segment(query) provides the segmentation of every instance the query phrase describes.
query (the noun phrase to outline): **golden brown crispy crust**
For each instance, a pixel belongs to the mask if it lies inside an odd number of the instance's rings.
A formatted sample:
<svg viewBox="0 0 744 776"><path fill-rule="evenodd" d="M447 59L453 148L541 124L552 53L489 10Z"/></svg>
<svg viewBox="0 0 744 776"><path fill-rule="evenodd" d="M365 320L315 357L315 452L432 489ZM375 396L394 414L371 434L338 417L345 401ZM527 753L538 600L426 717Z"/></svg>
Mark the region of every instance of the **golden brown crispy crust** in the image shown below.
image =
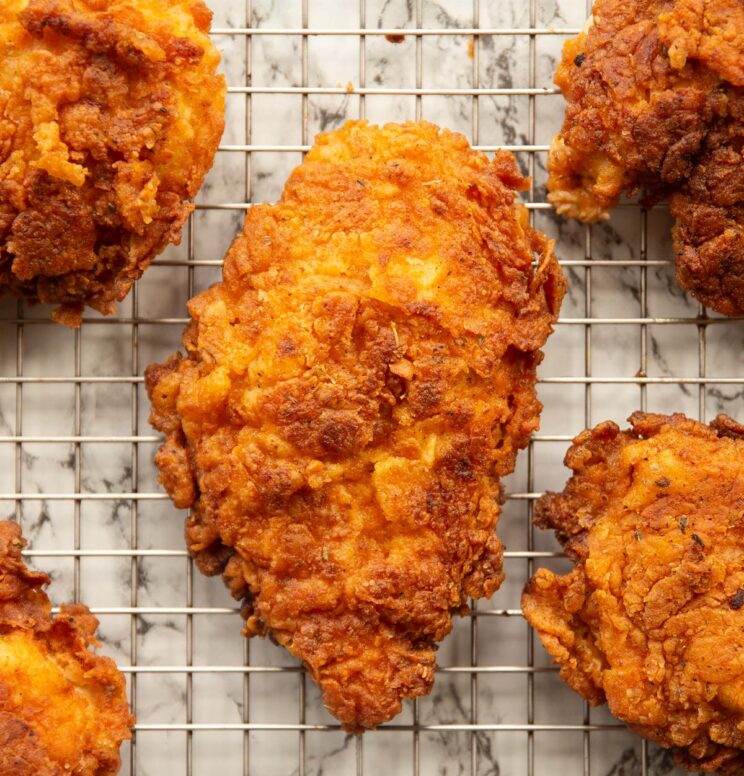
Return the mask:
<svg viewBox="0 0 744 776"><path fill-rule="evenodd" d="M129 739L133 719L129 712L124 679L111 659L93 654L88 647L96 645L95 634L98 622L83 605L62 606L58 616L51 618L51 604L41 588L50 581L46 574L28 570L20 556L24 543L16 523L0 522L0 776L114 776L120 769L119 747L122 741Z"/></svg>
<svg viewBox="0 0 744 776"><path fill-rule="evenodd" d="M680 414L669 416L636 413L630 418L631 429L623 432L611 421L579 434L566 456L566 465L575 472L562 493L548 493L537 502L535 523L554 530L576 567L563 577L541 568L529 582L521 599L525 617L538 632L546 649L560 665L562 678L595 705L607 701L611 712L640 734L673 749L678 763L689 770L736 774L744 774L744 463L744 427L723 415L707 427Z"/></svg>
<svg viewBox="0 0 744 776"><path fill-rule="evenodd" d="M189 302L192 321L184 336L185 358L179 354L145 372L155 425L167 438L156 458L162 481L178 507L193 509L186 528L188 545L205 574L222 574L235 597L246 599L247 634L269 634L306 663L323 690L325 703L349 731L373 727L399 713L402 699L428 693L433 682L436 643L450 631L452 614L464 610L468 598L490 596L503 579L501 543L494 534L502 497L498 478L513 469L515 456L537 426L540 407L535 395L535 369L561 302L565 282L548 240L529 226L526 210L514 204L514 192L527 186L508 153L492 160L472 151L464 138L423 122L378 127L354 122L323 136L291 176L278 205L253 207L225 260L224 281Z"/></svg>
<svg viewBox="0 0 744 776"><path fill-rule="evenodd" d="M647 203L668 197L676 223L674 231L678 283L700 301L725 315L744 314L744 4L739 0L596 0L590 30L567 42L555 77L568 102L564 126L553 143L549 158L549 197L559 213L591 223L606 216L622 194L645 190Z"/></svg>
<svg viewBox="0 0 744 776"><path fill-rule="evenodd" d="M170 242L179 242L181 227L194 207L187 201L195 195L212 163L224 125L225 80L215 72L220 58L208 37L211 14L200 0L5 0L0 11L0 293L12 293L32 301L59 304L54 319L71 326L79 325L84 304L110 315L151 261Z"/></svg>

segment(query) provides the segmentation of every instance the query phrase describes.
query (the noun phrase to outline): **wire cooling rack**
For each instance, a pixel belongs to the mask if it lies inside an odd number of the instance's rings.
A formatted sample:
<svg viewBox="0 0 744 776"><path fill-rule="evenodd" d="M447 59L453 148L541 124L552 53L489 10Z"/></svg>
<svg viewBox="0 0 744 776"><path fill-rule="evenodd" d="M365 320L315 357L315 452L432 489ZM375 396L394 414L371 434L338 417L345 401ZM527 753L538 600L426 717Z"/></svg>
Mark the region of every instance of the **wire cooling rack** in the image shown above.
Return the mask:
<svg viewBox="0 0 744 776"><path fill-rule="evenodd" d="M83 328L73 333L49 323L46 310L8 301L0 309L0 410L0 499L30 538L29 561L52 572L54 600L84 600L101 619L104 649L123 665L138 722L132 742L123 746L124 774L380 774L598 774L671 774L665 755L631 735L601 710L592 710L562 685L519 613L520 588L537 565L563 562L553 539L530 528L531 507L540 490L561 487L566 475L559 462L575 432L608 417L621 421L634 409L682 410L700 418L723 409L734 414L742 395L741 336L734 321L711 317L674 289L666 212L622 204L609 224L593 228L559 222L544 197L547 146L562 117L562 100L549 81L561 43L584 23L585 0L457 0L398 0L234 2L215 2L214 40L224 52L229 84L228 128L213 171L179 247L161 256L112 318L87 314ZM572 288L548 350L538 389L546 406L543 424L507 485L509 494L499 531L507 540L507 582L493 600L474 605L471 615L459 621L441 651L435 695L410 704L393 723L363 737L347 737L320 706L316 689L287 654L266 643L240 640L240 615L218 581L202 579L182 547L181 518L157 485L151 461L159 440L146 423L148 408L141 375L145 366L175 350L185 321L184 300L219 277L220 259L251 202L275 198L286 173L301 160L315 133L356 117L384 118L431 118L460 129L485 153L508 147L534 181L526 198L534 224L553 235ZM321 63L335 80L320 82ZM500 61L504 49L512 52L511 64Z"/></svg>

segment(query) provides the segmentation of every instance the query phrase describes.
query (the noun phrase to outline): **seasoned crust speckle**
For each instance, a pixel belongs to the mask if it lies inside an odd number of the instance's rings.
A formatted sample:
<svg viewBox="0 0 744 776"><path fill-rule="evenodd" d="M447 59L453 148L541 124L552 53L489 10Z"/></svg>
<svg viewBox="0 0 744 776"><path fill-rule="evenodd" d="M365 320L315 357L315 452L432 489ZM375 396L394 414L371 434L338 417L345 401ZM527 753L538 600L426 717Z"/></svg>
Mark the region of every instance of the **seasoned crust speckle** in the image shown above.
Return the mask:
<svg viewBox="0 0 744 776"><path fill-rule="evenodd" d="M127 703L124 678L110 659L97 656L88 648L97 644L95 634L98 622L83 605L62 606L58 615L52 619L50 602L41 588L50 581L46 574L30 571L22 561L21 550L25 544L16 523L0 522L0 774L6 776L114 776L120 768L119 748L122 741L129 739L133 722Z"/></svg>
<svg viewBox="0 0 744 776"><path fill-rule="evenodd" d="M674 233L678 283L700 301L725 315L744 315L744 4L739 0L596 0L590 30L567 42L555 78L568 102L564 125L553 143L549 157L549 198L559 213L590 222L606 217L621 195L643 190L649 203L668 198L676 222Z"/></svg>
<svg viewBox="0 0 744 776"><path fill-rule="evenodd" d="M607 702L611 712L640 734L673 749L677 762L687 769L733 775L744 773L744 469L744 427L723 415L707 426L680 415L667 416L636 413L631 418L631 429L623 431L610 421L578 435L565 460L574 473L563 492L545 494L536 504L535 523L554 530L576 567L562 577L541 568L529 582L522 598L523 611L570 686L594 704Z"/></svg>
<svg viewBox="0 0 744 776"><path fill-rule="evenodd" d="M539 422L534 373L566 286L548 240L530 227L525 208L514 204L515 191L527 186L508 153L491 160L471 150L464 138L424 122L378 127L353 122L322 136L289 179L279 204L253 207L225 260L224 281L190 301L191 323L184 336L185 357L179 354L145 372L155 425L167 438L156 458L163 483L178 506L193 509L186 529L188 545L205 574L222 574L233 594L246 602L247 634L268 634L304 661L323 690L325 703L349 731L373 727L399 713L402 699L427 693L433 682L436 643L450 631L452 614L463 610L469 597L490 596L502 581L502 546L494 533L502 499L499 478L513 469L515 457Z"/></svg>
<svg viewBox="0 0 744 776"><path fill-rule="evenodd" d="M6 0L0 8L0 293L12 293L34 302L58 303L55 320L78 326L84 304L108 315L154 258L169 242L179 242L181 227L193 208L188 200L196 194L213 159L224 125L224 79L215 72L220 57L207 37L212 16L200 0Z"/></svg>

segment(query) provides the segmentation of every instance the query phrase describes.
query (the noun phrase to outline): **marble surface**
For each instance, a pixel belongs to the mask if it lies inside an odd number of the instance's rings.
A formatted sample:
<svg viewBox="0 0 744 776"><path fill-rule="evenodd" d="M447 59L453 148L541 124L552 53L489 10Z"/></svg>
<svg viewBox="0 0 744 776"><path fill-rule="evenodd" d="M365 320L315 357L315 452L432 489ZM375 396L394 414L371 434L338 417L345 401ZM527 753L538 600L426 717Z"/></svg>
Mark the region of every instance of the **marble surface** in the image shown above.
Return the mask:
<svg viewBox="0 0 744 776"><path fill-rule="evenodd" d="M135 745L124 746L124 774L260 775L412 774L417 757L420 774L497 776L552 775L641 776L644 756L640 739L618 727L604 709L590 710L562 684L520 616L498 616L499 611L516 609L529 566L525 557L508 557L506 582L492 600L478 603L479 616L460 619L438 654L442 671L431 696L420 701L415 712L421 725L579 725L586 720L600 727L587 735L579 731L457 730L395 730L415 720L411 703L393 725L359 739L331 729L283 730L282 726L332 724L312 684L288 655L267 641L241 639L240 619L221 583L196 574L182 549L182 515L162 496L151 461L157 440L147 423L148 403L138 376L149 362L162 359L178 345L188 296L219 279L219 261L242 221L242 208L214 208L214 204L274 200L302 151L257 150L252 155L228 147L219 153L183 242L159 259L110 323L91 314L78 335L44 321L48 310L0 303L0 391L0 497L4 513L18 516L33 550L32 563L52 573L54 601L81 599L100 613L103 650L127 669L138 725ZM695 318L699 309L674 284L668 213L662 208L645 215L631 205L617 210L610 221L590 229L556 219L551 210L535 208L535 223L555 238L572 285L541 370L542 429L506 484L508 492L520 494L562 487L567 474L561 464L568 438L585 426L609 418L621 422L638 407L710 417L723 410L741 418L742 385L715 381L744 375L744 328L728 321L706 327L668 321ZM375 122L425 117L463 132L480 146L546 145L562 121L562 97L548 92L533 97L517 94L435 96L332 94L230 94L224 146L302 147L316 134L363 114ZM357 36L309 36L304 74L301 36L256 36L248 47L243 35L217 34L229 84L272 88L301 86L393 88L416 87L416 39L393 43L380 36L367 37L363 83ZM530 36L482 36L474 51L467 35L423 37L421 84L425 89L516 89L531 86ZM357 29L362 5L370 28L417 26L415 0L308 0L309 27ZM296 28L302 26L302 2L290 0L213 0L216 27ZM528 528L528 498L509 499L499 529L511 553L557 549L552 537ZM467 28L475 24L471 0L422 0L420 24L427 28ZM480 0L481 27L525 28L531 24L528 0ZM586 16L585 0L536 0L536 27L580 28ZM542 35L534 43L534 86L549 88L564 35ZM517 153L523 170L534 174L533 202L544 202L545 152ZM647 772L653 776L677 774L668 755L649 744ZM643 373L658 380L642 388L632 380ZM535 674L509 669L526 666L534 649ZM230 730L184 729L190 724L234 727ZM708 375L705 386L676 381ZM462 669L475 663L490 668L475 674ZM643 224L647 227L647 256L641 254ZM275 728L242 731L243 722ZM544 562L557 569L567 562L553 557ZM628 263L648 258L645 268ZM84 549L82 558L63 552Z"/></svg>

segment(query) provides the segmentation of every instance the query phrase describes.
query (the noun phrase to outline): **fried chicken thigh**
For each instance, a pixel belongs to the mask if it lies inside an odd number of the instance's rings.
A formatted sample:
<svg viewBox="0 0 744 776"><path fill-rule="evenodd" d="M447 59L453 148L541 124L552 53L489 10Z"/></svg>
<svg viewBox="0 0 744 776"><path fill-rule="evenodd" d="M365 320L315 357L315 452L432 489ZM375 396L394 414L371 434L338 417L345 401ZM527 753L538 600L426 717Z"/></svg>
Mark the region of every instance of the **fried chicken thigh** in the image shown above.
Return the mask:
<svg viewBox="0 0 744 776"><path fill-rule="evenodd" d="M591 223L606 216L622 194L645 190L647 204L668 197L676 223L673 231L678 283L702 303L726 315L744 315L744 2L740 0L596 0L590 30L567 42L555 78L568 102L564 125L549 154L549 198L559 213Z"/></svg>
<svg viewBox="0 0 744 776"><path fill-rule="evenodd" d="M576 567L562 577L541 568L529 582L522 598L523 613L559 666L563 680L593 704L607 702L611 712L640 734L674 750L676 761L688 770L744 774L744 463L744 427L723 415L707 426L680 415L667 416L635 413L626 432L610 421L578 435L565 460L574 473L563 493L547 493L537 502L535 523L554 530Z"/></svg>
<svg viewBox="0 0 744 776"><path fill-rule="evenodd" d="M32 301L58 304L55 319L72 326L79 325L84 304L109 315L153 259L169 242L179 242L181 228L193 208L187 201L195 195L212 163L224 125L225 80L215 72L220 57L207 36L212 15L200 0L4 0L0 5L0 294L12 293Z"/></svg>
<svg viewBox="0 0 744 776"><path fill-rule="evenodd" d="M0 776L112 776L120 771L119 746L129 738L133 719L129 713L124 679L112 660L93 654L88 647L97 644L94 636L98 623L85 606L77 605L62 606L59 614L52 619L50 602L41 588L50 581L46 574L30 571L24 564L20 554L24 544L18 524L0 521Z"/></svg>
<svg viewBox="0 0 744 776"><path fill-rule="evenodd" d="M301 166L290 176L279 204L253 206L225 261L224 281L189 302L192 321L182 339L186 351L146 370L154 426L167 436L156 458L162 481L178 507L193 509L186 528L188 546L205 574L222 574L234 596L245 601L246 634L268 634L305 663L322 690L326 706L350 732L375 727L400 712L402 699L429 693L434 678L436 643L451 630L453 614L465 611L468 598L490 596L502 582L502 545L494 533L502 497L499 478L513 470L516 454L539 424L534 373L564 293L564 279L547 238L530 227L526 209L515 203L515 192L527 186L509 153L499 153L493 161L471 150L464 138L424 122L378 127L352 121L336 132L321 135Z"/></svg>

